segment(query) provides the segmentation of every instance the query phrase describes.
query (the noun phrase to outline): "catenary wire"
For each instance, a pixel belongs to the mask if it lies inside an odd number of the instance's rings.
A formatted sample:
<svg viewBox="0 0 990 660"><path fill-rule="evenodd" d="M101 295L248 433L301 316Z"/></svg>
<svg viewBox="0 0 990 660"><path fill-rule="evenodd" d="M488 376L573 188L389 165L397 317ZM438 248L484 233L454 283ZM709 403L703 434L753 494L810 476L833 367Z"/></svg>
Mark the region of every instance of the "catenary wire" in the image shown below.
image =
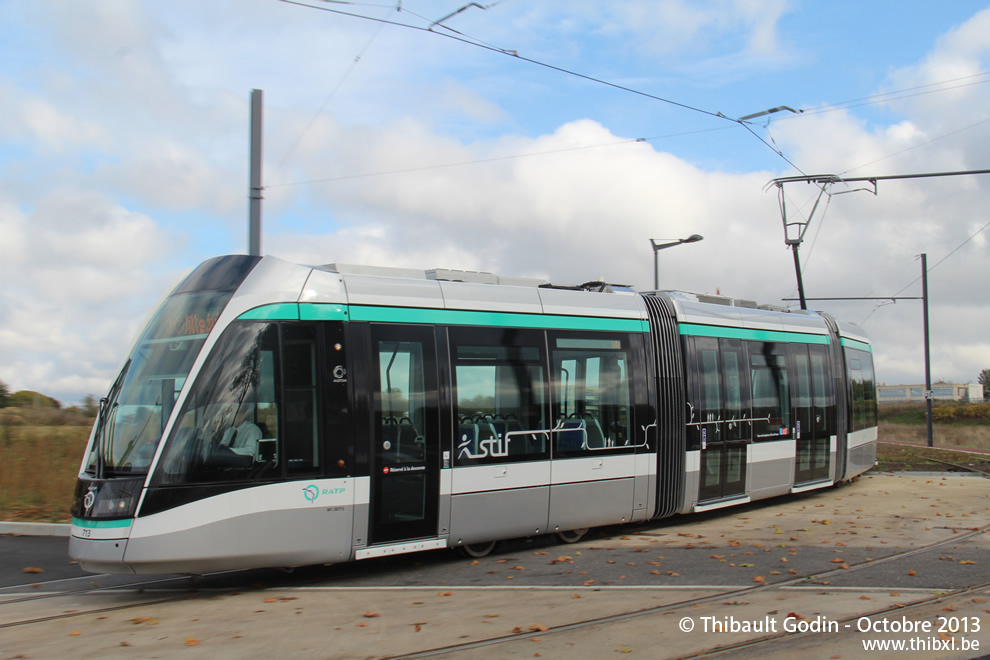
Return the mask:
<svg viewBox="0 0 990 660"><path fill-rule="evenodd" d="M932 271L952 256L978 235L990 226L990 222L987 222L939 261L927 269L929 273ZM922 276L918 276L898 291L894 293L892 297L896 297L905 290L919 281ZM878 304L860 324L861 326L883 305Z"/></svg>
<svg viewBox="0 0 990 660"><path fill-rule="evenodd" d="M273 188L324 183L346 180L399 174L413 172L456 167L517 159L551 155L562 153L623 145L644 142L648 142L675 137L718 131L729 130L733 126L724 126L716 128L703 129L659 136L628 139L614 142L519 154L466 161L462 161L421 166L385 171L345 175L300 181L269 184L265 188Z"/></svg>
<svg viewBox="0 0 990 660"><path fill-rule="evenodd" d="M289 148L278 162L275 168L276 172L281 170L287 160L297 147L327 106L356 67L385 26L385 23L379 23L370 37L341 76L295 141Z"/></svg>

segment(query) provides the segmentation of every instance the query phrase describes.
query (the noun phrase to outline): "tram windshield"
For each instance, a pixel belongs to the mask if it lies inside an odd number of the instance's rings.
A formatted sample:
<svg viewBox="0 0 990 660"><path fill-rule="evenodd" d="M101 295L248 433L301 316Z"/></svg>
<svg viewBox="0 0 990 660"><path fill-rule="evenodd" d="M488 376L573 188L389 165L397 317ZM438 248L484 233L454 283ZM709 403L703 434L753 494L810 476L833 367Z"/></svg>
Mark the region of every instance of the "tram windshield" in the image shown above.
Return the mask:
<svg viewBox="0 0 990 660"><path fill-rule="evenodd" d="M153 457L176 398L196 358L232 292L211 290L175 294L166 300L146 329L107 397L102 402L95 441L85 471L96 476L129 475L146 473Z"/></svg>

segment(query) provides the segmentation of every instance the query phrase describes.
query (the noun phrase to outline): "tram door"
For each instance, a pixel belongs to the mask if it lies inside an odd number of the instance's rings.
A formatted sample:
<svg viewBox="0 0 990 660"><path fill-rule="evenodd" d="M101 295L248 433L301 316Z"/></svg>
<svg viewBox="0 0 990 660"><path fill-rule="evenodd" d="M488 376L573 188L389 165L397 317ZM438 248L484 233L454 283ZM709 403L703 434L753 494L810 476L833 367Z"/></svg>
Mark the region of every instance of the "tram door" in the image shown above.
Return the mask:
<svg viewBox="0 0 990 660"><path fill-rule="evenodd" d="M739 420L749 418L745 394L745 371L741 343L734 340L719 340L711 338L695 338L696 384L696 420L701 446L701 474L699 488L699 501L715 500L743 494L745 490L748 436L749 425Z"/></svg>
<svg viewBox="0 0 990 660"><path fill-rule="evenodd" d="M791 391L794 426L793 434L796 444L796 457L794 483L798 484L827 479L830 475L831 452L830 441L829 406L831 378L828 369L826 347L817 345L790 345L792 376L795 385Z"/></svg>
<svg viewBox="0 0 990 660"><path fill-rule="evenodd" d="M436 536L439 500L439 443L436 351L433 326L375 325L372 329L373 369L376 373L374 389L374 444L372 467L371 542L375 544Z"/></svg>

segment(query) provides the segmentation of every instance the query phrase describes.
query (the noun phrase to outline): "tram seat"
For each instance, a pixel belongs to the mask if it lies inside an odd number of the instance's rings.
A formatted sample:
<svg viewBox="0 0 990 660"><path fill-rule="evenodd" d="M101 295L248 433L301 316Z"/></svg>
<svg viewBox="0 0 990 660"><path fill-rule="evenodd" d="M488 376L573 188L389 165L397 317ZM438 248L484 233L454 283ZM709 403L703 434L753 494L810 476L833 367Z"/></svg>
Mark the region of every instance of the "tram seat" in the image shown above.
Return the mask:
<svg viewBox="0 0 990 660"><path fill-rule="evenodd" d="M393 446L396 445L399 438L399 426L394 417L391 417L383 419L382 434L383 442L390 442Z"/></svg>
<svg viewBox="0 0 990 660"><path fill-rule="evenodd" d="M479 440L487 440L491 438L499 438L495 427L491 422L483 421L476 425L478 429L478 436Z"/></svg>
<svg viewBox="0 0 990 660"><path fill-rule="evenodd" d="M420 435L409 418L403 417L399 422L397 426L396 437L397 450L401 449L402 451L411 452L415 451L415 444L417 439Z"/></svg>
<svg viewBox="0 0 990 660"><path fill-rule="evenodd" d="M604 448L607 446L605 437L601 427L597 419L589 414L585 415L587 435L587 448L592 449Z"/></svg>
<svg viewBox="0 0 990 660"><path fill-rule="evenodd" d="M584 420L570 420L566 421L562 421L559 428L564 429L558 432L557 443L557 450L562 452L579 451L586 448L586 433Z"/></svg>

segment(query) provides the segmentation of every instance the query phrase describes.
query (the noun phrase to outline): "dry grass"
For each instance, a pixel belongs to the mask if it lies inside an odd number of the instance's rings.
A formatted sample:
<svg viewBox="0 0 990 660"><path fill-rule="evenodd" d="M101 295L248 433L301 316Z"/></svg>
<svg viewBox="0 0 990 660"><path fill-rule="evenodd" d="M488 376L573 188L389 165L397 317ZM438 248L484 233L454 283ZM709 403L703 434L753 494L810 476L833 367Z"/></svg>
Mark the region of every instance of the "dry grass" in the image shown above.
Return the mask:
<svg viewBox="0 0 990 660"><path fill-rule="evenodd" d="M0 520L27 520L39 522L67 522L72 519L69 512L79 467L90 430L88 426L50 426L0 424Z"/></svg>
<svg viewBox="0 0 990 660"><path fill-rule="evenodd" d="M990 449L990 425L960 425L935 423L933 427L933 440L935 446ZM878 439L882 442L901 442L922 445L927 445L927 427L923 424L907 424L881 421L878 430Z"/></svg>

